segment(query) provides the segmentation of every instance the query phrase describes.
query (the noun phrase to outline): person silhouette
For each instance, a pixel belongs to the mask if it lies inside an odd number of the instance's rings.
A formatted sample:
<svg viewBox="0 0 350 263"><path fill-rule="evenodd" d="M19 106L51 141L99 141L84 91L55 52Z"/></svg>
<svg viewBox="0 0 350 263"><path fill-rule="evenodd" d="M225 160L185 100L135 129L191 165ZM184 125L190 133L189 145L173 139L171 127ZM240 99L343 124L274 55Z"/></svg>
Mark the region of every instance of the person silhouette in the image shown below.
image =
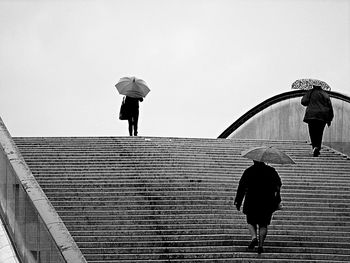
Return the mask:
<svg viewBox="0 0 350 263"><path fill-rule="evenodd" d="M301 104L306 107L305 113L303 121L308 124L308 128L313 152L313 156L316 157L320 155L320 153L322 142L323 133L326 123L329 127L333 119L334 115L332 104L329 96L327 92L323 90L320 86L313 85L312 89L307 91L305 95L301 98Z"/></svg>
<svg viewBox="0 0 350 263"><path fill-rule="evenodd" d="M280 190L282 183L277 171L272 167L267 165L263 162L253 160L254 164L246 169L243 173L238 186L234 204L239 212L240 210L243 199L244 199L243 212L246 216L249 231L252 239L248 247L250 249L254 249L254 247L258 245L258 252L260 255L263 251L263 245L267 235L269 225L274 211L281 209L281 203Z"/></svg>

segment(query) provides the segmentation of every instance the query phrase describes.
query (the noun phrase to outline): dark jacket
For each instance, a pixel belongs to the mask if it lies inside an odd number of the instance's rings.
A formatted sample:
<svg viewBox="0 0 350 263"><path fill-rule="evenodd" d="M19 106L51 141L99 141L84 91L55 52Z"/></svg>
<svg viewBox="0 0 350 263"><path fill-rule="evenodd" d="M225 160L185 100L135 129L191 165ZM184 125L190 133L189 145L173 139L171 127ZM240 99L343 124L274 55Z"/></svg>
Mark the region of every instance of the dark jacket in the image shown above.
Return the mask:
<svg viewBox="0 0 350 263"><path fill-rule="evenodd" d="M322 121L330 125L331 121L332 121L334 116L332 104L328 93L320 88L314 88L307 91L305 95L302 97L301 102L302 105L307 107L305 113L303 121L307 123L311 120L317 120Z"/></svg>
<svg viewBox="0 0 350 263"><path fill-rule="evenodd" d="M128 113L134 113L139 111L139 101L142 102L143 100L143 98L134 98L126 96L125 101L125 103Z"/></svg>
<svg viewBox="0 0 350 263"><path fill-rule="evenodd" d="M278 174L274 168L263 163L256 163L245 170L240 180L236 195L235 202L236 206L240 207L244 197L243 214L257 214L261 213L268 214L272 214L276 210L277 206L280 201L279 197L279 191L282 184L281 180Z"/></svg>

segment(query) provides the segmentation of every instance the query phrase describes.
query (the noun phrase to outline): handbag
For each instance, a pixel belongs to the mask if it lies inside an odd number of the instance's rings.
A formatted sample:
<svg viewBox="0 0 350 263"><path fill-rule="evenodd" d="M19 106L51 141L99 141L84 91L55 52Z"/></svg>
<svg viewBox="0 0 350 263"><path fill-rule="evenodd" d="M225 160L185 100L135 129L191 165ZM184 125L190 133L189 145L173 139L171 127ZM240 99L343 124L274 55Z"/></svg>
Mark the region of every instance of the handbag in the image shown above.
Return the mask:
<svg viewBox="0 0 350 263"><path fill-rule="evenodd" d="M128 118L128 114L127 105L125 103L125 97L124 97L120 108L119 117L120 120L127 120Z"/></svg>

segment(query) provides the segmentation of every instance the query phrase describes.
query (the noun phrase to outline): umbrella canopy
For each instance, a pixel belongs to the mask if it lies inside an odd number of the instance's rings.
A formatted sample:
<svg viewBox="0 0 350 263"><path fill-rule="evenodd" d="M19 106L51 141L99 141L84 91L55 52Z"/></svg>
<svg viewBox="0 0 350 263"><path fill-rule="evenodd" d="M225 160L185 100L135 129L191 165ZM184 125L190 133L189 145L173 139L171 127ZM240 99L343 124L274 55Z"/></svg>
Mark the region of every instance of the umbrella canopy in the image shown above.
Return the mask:
<svg viewBox="0 0 350 263"><path fill-rule="evenodd" d="M256 147L243 151L242 151L241 155L249 159L262 162L278 164L295 164L295 163L290 156L289 156L285 153L271 146L259 146L261 147Z"/></svg>
<svg viewBox="0 0 350 263"><path fill-rule="evenodd" d="M141 98L146 97L146 96L150 91L150 90L147 85L144 81L135 77L124 77L119 80L119 81L115 86L120 94L123 95L135 98Z"/></svg>
<svg viewBox="0 0 350 263"><path fill-rule="evenodd" d="M329 91L331 90L330 86L325 82L320 80L314 79L298 79L300 80L296 80L292 85L292 89L297 89L308 90L313 88L313 86L319 86L323 89Z"/></svg>

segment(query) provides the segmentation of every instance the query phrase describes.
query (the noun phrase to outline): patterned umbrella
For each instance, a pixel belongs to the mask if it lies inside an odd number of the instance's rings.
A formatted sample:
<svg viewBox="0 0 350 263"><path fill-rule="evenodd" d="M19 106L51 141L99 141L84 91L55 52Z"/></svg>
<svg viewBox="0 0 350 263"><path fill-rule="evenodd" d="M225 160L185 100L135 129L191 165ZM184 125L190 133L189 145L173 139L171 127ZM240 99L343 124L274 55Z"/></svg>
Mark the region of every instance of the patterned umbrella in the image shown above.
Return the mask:
<svg viewBox="0 0 350 263"><path fill-rule="evenodd" d="M249 159L261 162L279 164L295 164L294 160L288 155L285 153L271 146L259 146L261 147L256 147L243 151L242 151L241 155Z"/></svg>
<svg viewBox="0 0 350 263"><path fill-rule="evenodd" d="M135 98L141 98L146 97L146 96L150 91L150 90L147 85L144 81L135 77L124 77L119 80L119 81L115 86L120 94Z"/></svg>
<svg viewBox="0 0 350 263"><path fill-rule="evenodd" d="M298 79L300 80L296 80L292 85L292 89L297 89L308 90L313 88L313 86L319 86L323 89L329 91L331 90L330 86L325 82L320 80L314 79Z"/></svg>

